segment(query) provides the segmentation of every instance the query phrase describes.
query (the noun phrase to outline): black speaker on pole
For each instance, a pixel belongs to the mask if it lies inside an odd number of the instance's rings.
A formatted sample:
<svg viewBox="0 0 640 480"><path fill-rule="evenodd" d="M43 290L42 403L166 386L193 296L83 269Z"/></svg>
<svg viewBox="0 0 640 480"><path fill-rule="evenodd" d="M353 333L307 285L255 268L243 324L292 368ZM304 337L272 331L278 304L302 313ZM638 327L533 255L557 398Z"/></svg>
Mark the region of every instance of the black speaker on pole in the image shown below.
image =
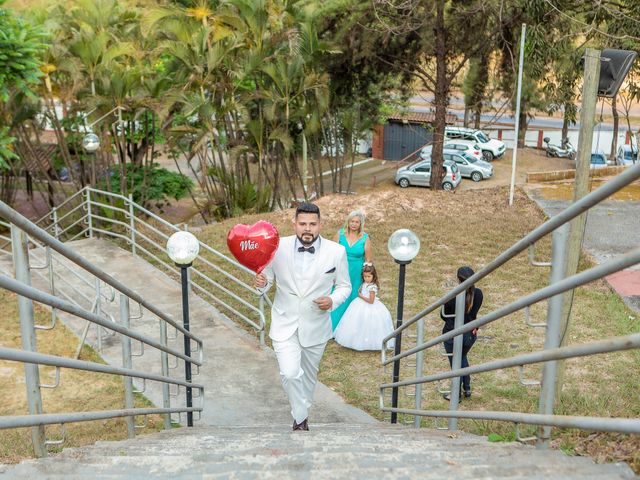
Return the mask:
<svg viewBox="0 0 640 480"><path fill-rule="evenodd" d="M611 98L616 95L623 81L637 56L637 52L627 50L605 49L601 52L600 65L600 72L598 90L598 96Z"/></svg>

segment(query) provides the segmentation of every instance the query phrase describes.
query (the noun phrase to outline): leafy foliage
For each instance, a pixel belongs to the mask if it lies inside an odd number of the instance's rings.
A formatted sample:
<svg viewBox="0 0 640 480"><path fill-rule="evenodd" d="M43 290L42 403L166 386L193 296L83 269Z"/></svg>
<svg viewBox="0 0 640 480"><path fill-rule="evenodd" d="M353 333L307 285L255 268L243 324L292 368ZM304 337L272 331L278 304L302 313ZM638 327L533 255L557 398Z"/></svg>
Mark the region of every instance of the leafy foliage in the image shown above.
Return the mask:
<svg viewBox="0 0 640 480"><path fill-rule="evenodd" d="M216 167L211 167L208 172L222 188L218 190L218 194L214 196L214 202L210 207L211 211L217 219L222 219L252 213L262 213L270 211L270 206L269 202L271 194L270 188L259 189L255 184L249 181L240 179L240 180Z"/></svg>
<svg viewBox="0 0 640 480"><path fill-rule="evenodd" d="M127 164L126 183L128 187L128 192L132 194L134 202L143 203L150 201L155 201L156 205L161 206L166 203L171 198L178 200L186 196L193 185L193 181L184 175L160 167L155 163L150 166L146 166L142 167L131 164ZM112 172L110 184L112 192L122 194L120 187L120 173L117 169ZM105 179L100 187L105 190L110 190Z"/></svg>
<svg viewBox="0 0 640 480"><path fill-rule="evenodd" d="M10 134L8 125L12 124L13 120L5 105L12 95L17 93L27 95L32 95L31 89L37 84L41 75L38 56L44 48L42 30L32 26L21 19L13 16L9 10L2 8L5 0L0 0L0 125L4 126L0 130L0 167L6 168L9 160L17 158L11 147L15 139Z"/></svg>

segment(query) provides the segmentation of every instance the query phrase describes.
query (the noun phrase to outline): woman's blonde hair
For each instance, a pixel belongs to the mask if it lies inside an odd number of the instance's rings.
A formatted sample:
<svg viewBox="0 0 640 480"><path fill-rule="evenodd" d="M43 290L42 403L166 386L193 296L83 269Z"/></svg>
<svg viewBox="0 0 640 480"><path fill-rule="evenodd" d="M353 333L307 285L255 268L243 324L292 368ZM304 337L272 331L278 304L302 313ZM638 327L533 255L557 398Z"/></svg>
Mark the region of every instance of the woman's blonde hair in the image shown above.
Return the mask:
<svg viewBox="0 0 640 480"><path fill-rule="evenodd" d="M355 217L358 217L360 221L360 228L358 233L362 233L364 231L365 217L365 213L360 210L355 210L351 212L350 212L346 219L345 223L343 227L343 230L345 233L348 232L348 226L351 219Z"/></svg>

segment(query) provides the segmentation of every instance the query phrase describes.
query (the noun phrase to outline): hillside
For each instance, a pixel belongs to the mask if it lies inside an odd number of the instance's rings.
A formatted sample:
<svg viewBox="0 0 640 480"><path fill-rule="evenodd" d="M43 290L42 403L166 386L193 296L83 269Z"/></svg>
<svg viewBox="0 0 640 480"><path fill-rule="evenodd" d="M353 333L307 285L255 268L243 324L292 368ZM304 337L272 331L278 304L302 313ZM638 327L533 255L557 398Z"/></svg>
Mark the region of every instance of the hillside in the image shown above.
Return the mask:
<svg viewBox="0 0 640 480"><path fill-rule="evenodd" d="M361 208L367 213L365 229L372 237L374 261L381 277L381 299L395 315L398 269L388 253L386 245L389 235L398 228L410 228L421 238L421 252L407 268L405 310L404 318L408 318L423 309L455 284L455 270L466 263L477 270L545 220L543 213L519 190L514 207L507 207L508 190L504 188L447 193L418 188L386 187L355 196L330 195L319 200L325 236L332 236L352 209ZM563 397L558 413L637 417L640 413L640 394L636 380L640 371L640 351L614 354L569 361ZM320 373L321 380L353 404L380 418L377 385L391 377L382 372L379 353L350 351L330 342ZM568 344L574 344L638 331L638 320L602 280L577 290ZM541 349L544 341L544 331L526 326L523 314L519 312L480 329L479 339L470 354L471 364ZM538 388L520 386L516 369L478 375L472 380L474 396L462 404L463 409L515 409L537 413ZM530 267L526 254L522 254L478 284L485 294L485 302L480 313L486 314L548 284L549 269ZM556 443L565 450L578 453L590 449L600 453L600 459L626 459L638 469L640 462L640 440L636 437L568 431L562 431ZM226 233L235 223L252 223L262 218L276 224L282 236L290 234L293 209L266 214L245 216L202 228L198 234L199 238L226 253ZM506 438L513 438L513 425L490 422L461 421L462 428L473 433L497 433ZM439 349L431 349L425 356L425 373L434 373L449 367ZM442 409L448 406L432 385L424 387L423 407ZM426 335L430 339L441 332L442 322L437 314L426 318ZM549 259L550 239L545 238L536 249L539 260ZM541 322L546 314L546 302L532 307L532 321ZM539 378L539 368L531 367L524 370L526 378ZM405 338L402 347L409 348L415 345L415 338ZM413 376L414 370L403 366L402 377ZM402 395L405 406L413 406L413 398ZM533 434L533 429L525 427L523 435ZM433 420L423 420L426 425L434 425Z"/></svg>

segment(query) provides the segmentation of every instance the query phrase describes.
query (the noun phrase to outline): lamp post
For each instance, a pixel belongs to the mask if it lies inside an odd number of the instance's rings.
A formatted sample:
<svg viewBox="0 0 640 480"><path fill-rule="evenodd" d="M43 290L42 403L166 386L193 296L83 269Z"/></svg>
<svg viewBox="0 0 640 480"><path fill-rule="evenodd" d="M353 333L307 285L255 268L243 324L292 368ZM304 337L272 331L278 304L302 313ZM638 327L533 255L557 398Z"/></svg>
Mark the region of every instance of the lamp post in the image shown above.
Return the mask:
<svg viewBox="0 0 640 480"><path fill-rule="evenodd" d="M92 153L98 150L100 146L100 139L95 133L89 132L83 138L83 147L87 152ZM85 128L89 129L107 117L107 116L116 111L118 112L118 118L117 122L122 123L122 111L127 109L121 106L117 106L112 109L88 125L85 124ZM92 110L92 111L85 115L84 119L85 118L92 113L95 109Z"/></svg>
<svg viewBox="0 0 640 480"><path fill-rule="evenodd" d="M390 237L388 241L388 250L391 255L399 266L399 274L396 329L402 325L404 295L405 273L406 265L410 264L419 252L420 246L420 241L416 234L407 229L398 229ZM392 383L399 381L400 360L395 360L393 367L393 376ZM400 331L395 340L395 345L394 356L400 355L401 350L401 339L402 335ZM392 388L392 408L398 408L398 386ZM391 423L397 423L397 412L391 412Z"/></svg>
<svg viewBox="0 0 640 480"><path fill-rule="evenodd" d="M189 232L183 231L179 231L170 236L167 242L167 252L170 258L181 270L182 310L183 308L183 326L185 330L189 331L189 310L188 287L188 274L187 270L192 264L193 260L197 257L199 250L199 243L196 237ZM191 384L191 363L185 360L185 381ZM184 334L184 352L187 357L191 356L190 340L188 336ZM186 387L186 404L187 408L192 408L192 391L191 387ZM187 414L187 426L193 427L193 412L189 411Z"/></svg>

